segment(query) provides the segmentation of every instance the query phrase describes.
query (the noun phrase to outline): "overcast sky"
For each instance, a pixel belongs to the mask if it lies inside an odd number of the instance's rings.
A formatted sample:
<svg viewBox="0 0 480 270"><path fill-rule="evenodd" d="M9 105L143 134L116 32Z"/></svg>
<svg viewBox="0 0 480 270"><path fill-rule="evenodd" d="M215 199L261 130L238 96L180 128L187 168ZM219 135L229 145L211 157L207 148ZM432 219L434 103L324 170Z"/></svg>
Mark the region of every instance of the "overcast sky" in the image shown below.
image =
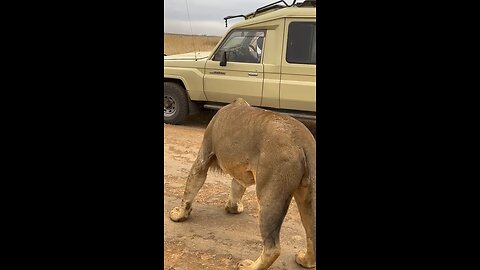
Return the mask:
<svg viewBox="0 0 480 270"><path fill-rule="evenodd" d="M164 33L191 34L188 18L186 2L188 3L188 7L193 33L193 34L222 36L226 31L224 17L234 15L245 15L256 10L259 7L275 2L275 0L164 0ZM228 21L228 27L230 27L235 23L244 19L242 18L236 18ZM286 0L287 4L291 4L294 0Z"/></svg>

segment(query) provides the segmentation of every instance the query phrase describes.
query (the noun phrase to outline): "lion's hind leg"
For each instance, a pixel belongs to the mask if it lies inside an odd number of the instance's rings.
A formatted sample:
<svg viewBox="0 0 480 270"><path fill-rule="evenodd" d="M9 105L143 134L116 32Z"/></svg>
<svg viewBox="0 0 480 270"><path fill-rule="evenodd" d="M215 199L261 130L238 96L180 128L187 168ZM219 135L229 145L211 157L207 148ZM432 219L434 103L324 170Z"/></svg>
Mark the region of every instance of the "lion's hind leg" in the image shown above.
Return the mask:
<svg viewBox="0 0 480 270"><path fill-rule="evenodd" d="M301 177L297 177L300 173L296 167L288 164L282 164L283 167L273 168L267 171L259 171L257 174L256 192L260 209L259 214L259 225L263 243L263 250L261 254L255 262L248 260L241 261L238 266L238 270L264 270L271 266L280 255L280 230L291 201L293 193L300 183Z"/></svg>

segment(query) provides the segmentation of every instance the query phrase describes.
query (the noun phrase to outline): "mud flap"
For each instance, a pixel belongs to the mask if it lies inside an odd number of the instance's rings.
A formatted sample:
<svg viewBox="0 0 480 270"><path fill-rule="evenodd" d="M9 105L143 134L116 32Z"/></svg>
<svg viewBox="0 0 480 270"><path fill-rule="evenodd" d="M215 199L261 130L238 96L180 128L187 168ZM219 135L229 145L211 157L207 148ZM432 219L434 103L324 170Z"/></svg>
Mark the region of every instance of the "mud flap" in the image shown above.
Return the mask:
<svg viewBox="0 0 480 270"><path fill-rule="evenodd" d="M199 113L200 111L200 106L198 104L191 101L189 97L188 99L189 109L189 115L193 115Z"/></svg>

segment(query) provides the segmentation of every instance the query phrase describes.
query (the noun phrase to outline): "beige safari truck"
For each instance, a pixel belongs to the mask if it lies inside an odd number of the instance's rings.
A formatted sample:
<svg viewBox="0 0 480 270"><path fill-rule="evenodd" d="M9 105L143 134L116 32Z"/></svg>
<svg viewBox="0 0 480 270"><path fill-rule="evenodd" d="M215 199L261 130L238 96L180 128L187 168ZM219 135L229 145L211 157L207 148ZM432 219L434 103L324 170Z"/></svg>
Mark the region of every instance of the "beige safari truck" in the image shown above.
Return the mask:
<svg viewBox="0 0 480 270"><path fill-rule="evenodd" d="M245 19L232 26L211 52L197 52L164 56L164 123L178 124L185 120L188 115L199 112L202 108L219 109L239 97L245 99L250 105L287 114L297 118L311 119L316 120L316 1L293 2L290 6L284 1L278 1L260 8L249 14L224 17L226 26L229 19L240 17Z"/></svg>

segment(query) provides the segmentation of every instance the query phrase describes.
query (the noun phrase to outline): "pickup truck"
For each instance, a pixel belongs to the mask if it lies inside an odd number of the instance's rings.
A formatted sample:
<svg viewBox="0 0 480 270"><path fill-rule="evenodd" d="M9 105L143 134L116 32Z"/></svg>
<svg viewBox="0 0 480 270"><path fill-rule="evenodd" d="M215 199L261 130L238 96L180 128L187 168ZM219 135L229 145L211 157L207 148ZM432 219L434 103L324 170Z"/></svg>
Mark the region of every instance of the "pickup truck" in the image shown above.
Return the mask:
<svg viewBox="0 0 480 270"><path fill-rule="evenodd" d="M225 22L230 18L243 17L244 20L232 26L211 52L197 52L164 56L164 123L181 124L187 116L199 112L201 108L218 109L239 97L245 99L250 105L291 115L297 118L316 119L316 1L293 2L290 6L283 1L278 1L245 15L227 16Z"/></svg>

